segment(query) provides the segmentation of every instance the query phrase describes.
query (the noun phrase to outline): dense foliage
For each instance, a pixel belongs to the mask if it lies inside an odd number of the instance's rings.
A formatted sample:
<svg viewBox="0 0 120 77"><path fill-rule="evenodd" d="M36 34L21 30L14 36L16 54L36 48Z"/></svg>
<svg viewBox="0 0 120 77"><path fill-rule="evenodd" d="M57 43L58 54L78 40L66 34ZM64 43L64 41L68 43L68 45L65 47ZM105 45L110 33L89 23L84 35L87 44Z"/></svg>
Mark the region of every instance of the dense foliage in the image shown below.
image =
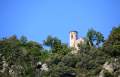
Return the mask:
<svg viewBox="0 0 120 77"><path fill-rule="evenodd" d="M75 50L71 48L66 44L61 42L58 38L50 36L47 37L46 40L43 41L43 44L40 44L34 41L28 41L27 38L28 37L22 36L20 38L16 38L18 37L14 35L10 37L6 38L1 38L0 43L0 77L116 77L120 76L120 26L113 28L108 38L104 42L104 38L103 35L99 32L98 32L93 29L88 30L87 34L85 38L85 43L81 45L79 45L79 51L77 54L73 54L70 52L75 51ZM50 48L44 48L44 46L48 46ZM105 68L110 66L111 66L109 69ZM106 64L106 67L103 67L105 66Z"/></svg>

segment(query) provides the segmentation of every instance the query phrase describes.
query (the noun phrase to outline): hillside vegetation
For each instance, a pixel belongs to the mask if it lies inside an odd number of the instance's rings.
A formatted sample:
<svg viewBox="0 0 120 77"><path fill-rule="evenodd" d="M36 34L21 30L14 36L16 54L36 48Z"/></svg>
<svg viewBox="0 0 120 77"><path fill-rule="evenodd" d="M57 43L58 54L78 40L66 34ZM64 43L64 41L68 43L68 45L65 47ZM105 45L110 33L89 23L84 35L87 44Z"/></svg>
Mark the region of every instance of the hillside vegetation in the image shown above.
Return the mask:
<svg viewBox="0 0 120 77"><path fill-rule="evenodd" d="M85 43L81 45L79 45L79 52L76 54L72 54L71 51L75 51L75 49L74 48L70 48L67 44L63 43L56 37L48 36L43 42L43 44L39 44L38 42L32 41L28 41L28 39L24 36L19 37L21 38L16 38L18 37L14 35L9 37L1 38L0 41L0 77L120 77L120 26L116 26L118 27L114 27L110 33L110 34L106 40L105 40L103 34L93 29L89 29L87 33L86 32L86 37L84 37L85 41ZM44 48L46 46L50 48Z"/></svg>

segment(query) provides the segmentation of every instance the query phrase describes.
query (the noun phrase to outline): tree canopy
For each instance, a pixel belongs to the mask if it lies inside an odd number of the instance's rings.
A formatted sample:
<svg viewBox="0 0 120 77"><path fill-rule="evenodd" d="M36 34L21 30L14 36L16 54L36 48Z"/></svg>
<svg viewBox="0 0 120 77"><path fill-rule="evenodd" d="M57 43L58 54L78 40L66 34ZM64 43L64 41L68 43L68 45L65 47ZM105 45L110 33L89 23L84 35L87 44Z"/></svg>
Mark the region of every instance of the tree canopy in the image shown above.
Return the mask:
<svg viewBox="0 0 120 77"><path fill-rule="evenodd" d="M43 44L33 41L29 41L27 37L26 36L22 36L19 38L15 35L8 37L6 37L0 40L0 77L102 77L119 77L120 75L120 26L113 28L108 38L105 41L103 34L93 29L89 29L84 40L85 40L85 43L82 45L80 45L80 52L79 52L76 54L72 54L71 52L75 50L71 48L67 45L68 44L63 43L59 38L51 36L48 36L43 42ZM45 48L44 46L47 46L51 48L49 49ZM113 70L112 71L112 72L109 71Z"/></svg>

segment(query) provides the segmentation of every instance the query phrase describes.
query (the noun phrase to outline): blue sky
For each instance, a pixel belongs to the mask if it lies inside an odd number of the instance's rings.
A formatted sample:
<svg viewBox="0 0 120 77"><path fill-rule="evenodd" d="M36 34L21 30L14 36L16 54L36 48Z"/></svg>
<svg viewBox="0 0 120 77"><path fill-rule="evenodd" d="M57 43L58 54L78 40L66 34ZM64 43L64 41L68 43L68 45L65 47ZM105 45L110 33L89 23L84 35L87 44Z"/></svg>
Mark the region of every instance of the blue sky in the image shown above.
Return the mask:
<svg viewBox="0 0 120 77"><path fill-rule="evenodd" d="M12 34L16 34L19 38L22 34L23 35L27 36L29 40L34 40L40 42L41 42L49 35L55 36L62 40L64 42L68 43L69 41L69 31L73 30L77 30L79 33L79 37L83 37L85 36L87 31L89 28L93 28L100 32L104 34L104 35L106 38L109 34L113 26L116 26L120 24L120 0L0 0L0 37L4 37L14 35Z"/></svg>

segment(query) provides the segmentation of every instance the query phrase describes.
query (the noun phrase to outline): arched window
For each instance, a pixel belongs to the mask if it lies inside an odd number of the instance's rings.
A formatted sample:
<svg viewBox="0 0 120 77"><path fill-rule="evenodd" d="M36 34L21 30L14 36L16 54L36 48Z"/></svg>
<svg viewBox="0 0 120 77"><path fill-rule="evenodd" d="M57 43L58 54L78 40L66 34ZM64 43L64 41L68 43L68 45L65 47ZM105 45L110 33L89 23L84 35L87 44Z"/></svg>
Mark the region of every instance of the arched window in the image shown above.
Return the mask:
<svg viewBox="0 0 120 77"><path fill-rule="evenodd" d="M71 39L73 39L73 35L71 35Z"/></svg>

